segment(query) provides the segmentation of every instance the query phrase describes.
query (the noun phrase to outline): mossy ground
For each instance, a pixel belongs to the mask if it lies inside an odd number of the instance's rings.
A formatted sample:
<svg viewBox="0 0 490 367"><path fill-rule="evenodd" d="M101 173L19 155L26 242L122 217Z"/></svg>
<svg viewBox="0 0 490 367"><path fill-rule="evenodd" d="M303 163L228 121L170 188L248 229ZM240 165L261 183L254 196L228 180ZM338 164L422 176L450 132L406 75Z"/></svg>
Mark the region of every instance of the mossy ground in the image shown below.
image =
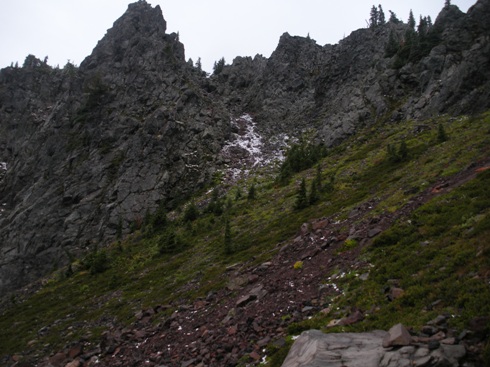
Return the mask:
<svg viewBox="0 0 490 367"><path fill-rule="evenodd" d="M474 164L488 160L490 153L490 113L475 117L442 117L422 122L409 121L395 124L381 124L367 127L330 152L320 163L324 181L335 175L334 190L320 193L320 201L304 209L295 211L295 196L300 180L305 177L308 188L316 173L315 167L299 173L285 186L276 183L277 172L257 172L255 178L236 183L243 193L255 182L255 199L249 201L245 195L235 200L236 187L232 187L227 194L233 204L220 215L210 213L200 214L196 220L184 223L178 212L173 214L173 226L182 243L179 250L169 254L160 254L158 242L162 233L146 234L144 227L107 248L109 268L103 272L92 274L74 262L72 275L65 277L66 269L57 270L38 292L26 298L12 295L11 304L0 316L0 355L19 353L40 354L56 350L83 337L97 342L103 330L111 324L131 325L136 311L157 305L186 303L224 286L223 275L227 266L238 263L250 266L264 262L273 256L280 243L294 237L302 223L311 219L335 215L339 218L347 218L351 209L372 199L379 203L369 216L396 212L431 185ZM427 203L379 237L362 255L373 264L368 280L363 281L354 275L343 278L339 284L345 291L345 296L338 298L332 306L342 311L355 307L368 312L369 316L362 322L348 328L352 330L385 329L400 321L416 328L438 313L446 312L454 316L450 323L456 328L462 328L474 316L489 315L490 233L490 173L484 172L468 183ZM391 162L387 157L387 144L399 146L402 141L406 143L409 155L402 162ZM393 278L405 292L405 296L389 303L381 290ZM310 327L323 328L333 316L317 316L307 322L292 326L289 332L294 333ZM227 255L224 250L225 217L229 219L233 252ZM444 128L449 139L444 142L437 141L437 128L440 123ZM348 251L359 244L350 241L343 250ZM427 307L439 300L436 310ZM204 197L195 197L194 202L200 202Z"/></svg>

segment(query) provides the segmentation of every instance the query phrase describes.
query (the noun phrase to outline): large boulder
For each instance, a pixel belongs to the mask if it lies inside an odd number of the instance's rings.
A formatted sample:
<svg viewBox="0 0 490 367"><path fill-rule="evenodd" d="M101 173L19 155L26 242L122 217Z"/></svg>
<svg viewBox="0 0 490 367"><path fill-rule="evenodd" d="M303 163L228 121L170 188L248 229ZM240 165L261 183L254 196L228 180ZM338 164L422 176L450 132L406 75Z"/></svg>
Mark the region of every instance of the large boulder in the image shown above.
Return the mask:
<svg viewBox="0 0 490 367"><path fill-rule="evenodd" d="M302 333L294 343L281 367L341 367L345 366L354 367L386 367L415 366L434 367L438 366L459 367L459 361L467 354L463 345L443 345L437 349L431 351L427 345L408 345L397 348L386 348L382 346L384 338L389 338L390 334L384 331L377 331L361 333L339 333L325 334L317 330L310 330Z"/></svg>

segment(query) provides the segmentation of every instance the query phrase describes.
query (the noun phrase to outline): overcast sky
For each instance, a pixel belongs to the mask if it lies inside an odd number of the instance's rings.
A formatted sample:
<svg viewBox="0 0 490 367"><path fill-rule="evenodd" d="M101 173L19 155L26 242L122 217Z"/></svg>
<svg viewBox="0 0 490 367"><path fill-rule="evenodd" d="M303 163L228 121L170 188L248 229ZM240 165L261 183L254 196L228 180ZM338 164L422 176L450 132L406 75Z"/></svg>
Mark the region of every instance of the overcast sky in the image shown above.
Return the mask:
<svg viewBox="0 0 490 367"><path fill-rule="evenodd" d="M309 36L322 45L335 44L354 30L365 27L372 5L381 3L387 18L391 9L400 20L407 21L411 8L418 22L419 15L430 15L434 21L444 4L444 0L378 0L374 1L358 0L234 0L147 0L153 6L160 5L167 24L167 33L178 32L186 51L186 58L192 58L194 62L201 57L204 70L211 71L213 63L223 56L228 64L237 56L253 56L259 53L268 58L276 47L281 33L288 32L292 35ZM90 54L97 43L118 18L125 12L131 0L0 0L0 69L18 61L21 66L27 54L33 54L41 59L48 55L48 64L64 66L68 59L78 65ZM465 13L477 0L452 0L452 4L456 5Z"/></svg>

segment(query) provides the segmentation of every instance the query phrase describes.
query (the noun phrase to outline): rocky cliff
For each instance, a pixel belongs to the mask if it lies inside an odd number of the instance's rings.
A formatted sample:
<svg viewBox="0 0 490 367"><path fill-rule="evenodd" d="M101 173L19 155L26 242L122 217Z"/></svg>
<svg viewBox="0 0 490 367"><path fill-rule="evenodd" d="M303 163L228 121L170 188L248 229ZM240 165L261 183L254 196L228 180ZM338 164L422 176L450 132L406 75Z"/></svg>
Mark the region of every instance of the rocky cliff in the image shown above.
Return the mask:
<svg viewBox="0 0 490 367"><path fill-rule="evenodd" d="M0 289L11 289L26 283L91 247L103 244L140 223L148 210L152 212L160 205L167 206L204 186L213 175L216 157L229 131L229 115L219 102L214 102L200 86L202 75L185 62L184 49L176 34L165 34L166 24L159 7L154 8L142 1L129 5L127 12L119 19L78 68L68 65L62 70L52 69L31 55L23 67L3 69L0 76L1 131L0 138L0 155L7 168L0 189L0 196L6 210L0 218Z"/></svg>
<svg viewBox="0 0 490 367"><path fill-rule="evenodd" d="M161 206L169 207L209 183L222 162L219 153L231 137L230 117L247 112L253 116L265 144L279 134L299 135L307 129L327 145L335 144L363 125L382 120L399 121L442 114L472 113L490 107L490 0L479 0L465 15L455 5L444 8L427 34L431 45L416 57L404 58L408 36L417 32L405 24L392 22L372 28L357 30L336 45L321 46L311 39L284 34L271 57L237 58L218 75L208 78L185 61L184 48L176 34L166 34L166 23L158 6L153 8L143 0L132 4L78 68L68 64L63 70L54 69L30 55L22 68L7 68L0 71L0 162L4 175L0 174L0 202L4 211L0 213L0 291L15 289L89 249L103 245L140 224L146 214ZM396 53L387 56L387 45L395 39Z"/></svg>
<svg viewBox="0 0 490 367"><path fill-rule="evenodd" d="M483 110L489 106L489 62L490 50L488 26L490 1L479 1L465 14L455 6L445 7L429 29L417 30L424 33L407 48L410 36L417 33L407 25L400 22L389 22L384 25L358 30L335 45L318 46L312 39L283 34L276 49L268 60L258 57L251 59L238 58L220 74L221 94L234 109L238 104L241 108L255 113L264 132L271 134L285 130L300 132L312 128L327 145L333 144L349 135L360 125L386 118L396 121L412 118L424 118L444 113L457 114ZM391 36L397 42L398 52L393 55L386 55ZM420 52L408 61L402 60L404 52L411 53Z"/></svg>

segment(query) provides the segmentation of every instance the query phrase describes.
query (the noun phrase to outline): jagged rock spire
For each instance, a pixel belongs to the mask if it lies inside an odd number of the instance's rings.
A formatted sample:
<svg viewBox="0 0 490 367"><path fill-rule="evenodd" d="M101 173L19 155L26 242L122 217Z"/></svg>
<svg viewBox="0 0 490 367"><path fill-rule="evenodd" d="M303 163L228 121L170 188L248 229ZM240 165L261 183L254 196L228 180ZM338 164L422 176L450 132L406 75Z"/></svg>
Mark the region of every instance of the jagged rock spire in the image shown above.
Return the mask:
<svg viewBox="0 0 490 367"><path fill-rule="evenodd" d="M153 7L144 0L129 4L127 10L113 25L107 32L103 39L98 42L91 55L84 60L81 65L81 69L92 69L101 64L107 62L116 63L127 62L134 62L141 57L147 59L158 57L163 58L165 49L172 51L175 45L169 45L169 42L179 40L176 34L167 35L166 32L167 25L162 13L160 6ZM180 47L176 54L177 58L185 60L183 46L179 43Z"/></svg>

